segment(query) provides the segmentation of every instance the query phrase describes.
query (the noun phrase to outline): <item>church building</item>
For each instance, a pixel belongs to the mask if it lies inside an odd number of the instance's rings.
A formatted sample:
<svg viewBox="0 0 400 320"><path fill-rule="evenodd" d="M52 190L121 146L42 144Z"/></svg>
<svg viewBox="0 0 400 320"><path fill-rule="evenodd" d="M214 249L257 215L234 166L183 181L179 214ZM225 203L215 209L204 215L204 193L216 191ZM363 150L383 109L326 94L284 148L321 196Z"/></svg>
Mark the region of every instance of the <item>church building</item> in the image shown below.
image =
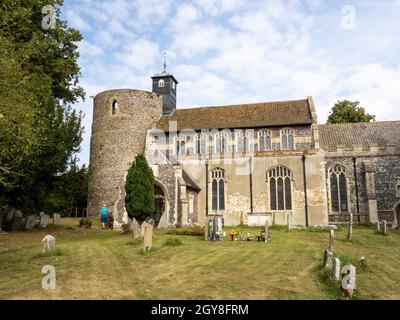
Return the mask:
<svg viewBox="0 0 400 320"><path fill-rule="evenodd" d="M162 226L204 225L206 217L210 215L221 215L225 225L264 225L267 219L271 224L286 224L288 218L292 225L311 226L346 223L352 214L355 223L375 223L384 219L394 227L400 218L400 121L322 125L317 122L317 111L311 96L297 100L192 108L176 108L178 80L165 70L152 77L152 92L130 89L110 90L95 95L94 102L90 162L92 173L89 184L88 213L95 214L104 202L113 213L118 226L129 221L124 206L126 174L137 154L144 153L155 177L156 207L153 218Z"/></svg>

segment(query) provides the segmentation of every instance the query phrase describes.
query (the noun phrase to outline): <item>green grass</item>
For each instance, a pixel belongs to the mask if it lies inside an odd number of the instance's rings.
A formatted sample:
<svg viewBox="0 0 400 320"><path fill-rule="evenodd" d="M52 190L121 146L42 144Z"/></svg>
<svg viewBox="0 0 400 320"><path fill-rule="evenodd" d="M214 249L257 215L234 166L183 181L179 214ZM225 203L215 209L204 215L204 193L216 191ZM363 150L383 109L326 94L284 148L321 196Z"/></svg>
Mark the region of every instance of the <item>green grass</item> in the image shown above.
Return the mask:
<svg viewBox="0 0 400 320"><path fill-rule="evenodd" d="M120 231L102 231L99 227L99 221L95 220L91 229L78 228L66 229L68 225L77 226L80 219L62 219L63 226L40 229L30 232L0 234L0 299L234 299L343 299L339 283L330 281L330 270L321 269L324 249L328 246L329 236L328 232L293 231L289 232L282 228L271 228L271 242L267 244L255 241L247 242L225 240L217 242L204 241L204 236L172 235L166 230L155 229L152 250L143 253L143 242L133 240L130 234L123 235ZM400 299L400 274L399 270L400 250L400 232L391 230L388 236L376 235L373 227L354 227L353 241L346 240L347 230L336 231L334 255L340 257L342 265L352 262L357 268L357 288L354 299ZM41 286L42 277L41 270L44 265L52 265L56 268L57 290L44 290ZM56 238L57 250L53 253L42 254L41 240L45 234L53 234ZM239 229L241 233L257 233L259 228L240 227L226 228L226 232ZM364 271L359 262L361 256L365 256L368 267ZM16 247L14 251L7 250L10 243Z"/></svg>

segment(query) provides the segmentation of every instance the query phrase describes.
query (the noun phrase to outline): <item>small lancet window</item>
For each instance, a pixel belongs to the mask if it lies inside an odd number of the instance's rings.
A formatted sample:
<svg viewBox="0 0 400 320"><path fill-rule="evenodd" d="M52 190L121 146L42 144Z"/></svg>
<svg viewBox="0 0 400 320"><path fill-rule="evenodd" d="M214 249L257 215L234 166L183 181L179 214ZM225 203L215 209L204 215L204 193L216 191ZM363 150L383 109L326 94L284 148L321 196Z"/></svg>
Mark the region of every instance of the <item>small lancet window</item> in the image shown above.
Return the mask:
<svg viewBox="0 0 400 320"><path fill-rule="evenodd" d="M117 115L118 105L118 103L115 99L112 103L112 115Z"/></svg>
<svg viewBox="0 0 400 320"><path fill-rule="evenodd" d="M165 81L162 79L161 78L158 82L158 86L159 88L163 88L165 85Z"/></svg>

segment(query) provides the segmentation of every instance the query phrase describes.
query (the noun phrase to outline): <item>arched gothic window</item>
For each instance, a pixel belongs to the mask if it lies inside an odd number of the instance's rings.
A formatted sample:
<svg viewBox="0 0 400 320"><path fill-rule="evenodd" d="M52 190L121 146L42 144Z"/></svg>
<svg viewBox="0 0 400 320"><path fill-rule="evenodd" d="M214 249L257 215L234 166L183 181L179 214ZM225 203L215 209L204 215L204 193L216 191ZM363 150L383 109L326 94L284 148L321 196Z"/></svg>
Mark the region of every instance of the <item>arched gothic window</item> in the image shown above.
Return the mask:
<svg viewBox="0 0 400 320"><path fill-rule="evenodd" d="M236 131L235 132L235 152L243 152L244 150L244 134L242 130L238 130Z"/></svg>
<svg viewBox="0 0 400 320"><path fill-rule="evenodd" d="M281 149L284 150L294 150L294 130L289 128L290 129L282 129L281 132Z"/></svg>
<svg viewBox="0 0 400 320"><path fill-rule="evenodd" d="M179 155L186 155L186 136L182 135L178 135L176 139L176 154Z"/></svg>
<svg viewBox="0 0 400 320"><path fill-rule="evenodd" d="M112 115L116 115L117 113L118 108L118 104L117 100L114 100L112 103L112 109L111 111Z"/></svg>
<svg viewBox="0 0 400 320"><path fill-rule="evenodd" d="M332 212L348 212L348 205L347 186L347 182L345 166L338 164L332 166L329 170L330 191L331 195L331 204Z"/></svg>
<svg viewBox="0 0 400 320"><path fill-rule="evenodd" d="M162 79L161 78L158 82L158 87L161 88L165 86L165 81Z"/></svg>
<svg viewBox="0 0 400 320"><path fill-rule="evenodd" d="M207 154L208 136L207 134L203 133L198 135L198 153L202 155L206 155Z"/></svg>
<svg viewBox="0 0 400 320"><path fill-rule="evenodd" d="M217 168L211 171L212 197L212 210L218 211L222 211L225 210L225 172L222 168Z"/></svg>
<svg viewBox="0 0 400 320"><path fill-rule="evenodd" d="M292 210L292 194L291 190L292 188L291 184L292 178L292 174L291 170L283 166L279 166L272 169L268 172L268 177L270 188L270 209L275 211L288 210Z"/></svg>
<svg viewBox="0 0 400 320"><path fill-rule="evenodd" d="M261 151L267 151L272 149L271 146L271 135L272 135L270 130L266 130L266 129L258 132L258 150Z"/></svg>

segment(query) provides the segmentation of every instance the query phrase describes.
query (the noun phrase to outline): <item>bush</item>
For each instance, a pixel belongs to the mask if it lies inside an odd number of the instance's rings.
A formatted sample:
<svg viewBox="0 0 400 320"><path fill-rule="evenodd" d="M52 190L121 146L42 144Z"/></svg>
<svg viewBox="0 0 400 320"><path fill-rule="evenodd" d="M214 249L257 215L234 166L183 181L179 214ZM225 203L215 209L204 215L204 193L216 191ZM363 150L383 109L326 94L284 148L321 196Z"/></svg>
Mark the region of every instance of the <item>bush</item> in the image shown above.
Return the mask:
<svg viewBox="0 0 400 320"><path fill-rule="evenodd" d="M168 229L166 233L169 234L176 235L195 236L204 236L204 228L200 226L191 226L193 227L177 228L172 228Z"/></svg>
<svg viewBox="0 0 400 320"><path fill-rule="evenodd" d="M164 245L167 246L179 246L183 245L183 243L181 239L177 238L169 238L165 241Z"/></svg>
<svg viewBox="0 0 400 320"><path fill-rule="evenodd" d="M87 229L91 228L92 224L92 221L88 218L81 218L79 222L79 226L81 227L85 227Z"/></svg>

